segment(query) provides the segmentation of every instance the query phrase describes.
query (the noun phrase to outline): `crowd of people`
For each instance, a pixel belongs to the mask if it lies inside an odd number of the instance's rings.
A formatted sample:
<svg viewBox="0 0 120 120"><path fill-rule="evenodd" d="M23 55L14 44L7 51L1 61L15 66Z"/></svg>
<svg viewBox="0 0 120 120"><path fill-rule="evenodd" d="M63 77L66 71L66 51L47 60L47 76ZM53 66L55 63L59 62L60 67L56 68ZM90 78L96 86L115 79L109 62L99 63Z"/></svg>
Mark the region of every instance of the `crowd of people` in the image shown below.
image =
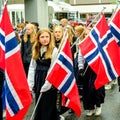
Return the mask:
<svg viewBox="0 0 120 120"><path fill-rule="evenodd" d="M70 41L72 57L73 57L73 62L74 72L79 93L80 97L80 98L83 102L83 108L87 111L86 115L89 116L95 115L98 116L101 114L102 110L102 104L104 103L105 95L105 86L102 87L97 90L95 89L94 82L97 76L94 72L88 65L81 53L81 51L78 45L89 33L92 28L92 26L87 26L83 24L73 24L65 18L61 19L59 24L57 23L52 24L46 28L39 28L39 24L35 22L26 22L25 24L21 23L18 24L15 30L16 35L18 42L20 46L22 60L25 72L28 80L28 84L30 89L31 94L35 93L35 103L39 102L34 116L34 120L65 120L63 116L60 114L62 114L68 110L68 108L63 107L62 104L61 99L62 99L60 91L59 91L47 81L45 79L47 75L48 71L55 60L60 50L62 43L62 39L64 35L65 30L67 29L69 41ZM40 95L41 95L41 99L38 101ZM72 109L70 113L73 113Z"/></svg>

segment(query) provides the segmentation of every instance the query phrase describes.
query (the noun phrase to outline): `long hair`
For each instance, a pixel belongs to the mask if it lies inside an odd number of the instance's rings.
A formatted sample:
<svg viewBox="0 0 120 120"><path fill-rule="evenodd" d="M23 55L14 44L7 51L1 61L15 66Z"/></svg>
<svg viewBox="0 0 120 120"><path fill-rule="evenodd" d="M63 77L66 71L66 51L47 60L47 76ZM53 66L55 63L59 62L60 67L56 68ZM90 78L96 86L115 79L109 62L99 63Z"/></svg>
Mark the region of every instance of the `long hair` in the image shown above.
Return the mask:
<svg viewBox="0 0 120 120"><path fill-rule="evenodd" d="M36 33L34 25L30 23L26 24L26 26L28 26L32 29L32 33L30 35L30 42L33 43L35 41ZM24 38L24 42L27 42L28 40L28 35L25 31Z"/></svg>
<svg viewBox="0 0 120 120"><path fill-rule="evenodd" d="M72 27L69 27L68 30L68 37L70 41L71 44L73 44L73 41L74 31Z"/></svg>
<svg viewBox="0 0 120 120"><path fill-rule="evenodd" d="M62 32L60 33L62 34L61 37L60 42L62 40L63 34L64 30L63 32L63 27L61 26L55 26L54 30L53 28L53 33L54 41L55 43L57 39L56 39L55 35L54 35L56 31Z"/></svg>
<svg viewBox="0 0 120 120"><path fill-rule="evenodd" d="M39 58L40 54L40 49L42 45L41 44L39 41L39 35L40 37L42 33L47 32L48 33L50 37L50 41L48 45L47 46L47 50L45 54L45 59L49 59L50 58L51 60L52 56L52 52L54 47L54 44L53 37L49 29L47 28L42 28L38 31L37 35L36 40L33 46L32 51L32 58L36 60Z"/></svg>
<svg viewBox="0 0 120 120"><path fill-rule="evenodd" d="M80 40L83 40L84 38L84 34L83 33L85 29L85 27L81 25L75 27L75 32L79 33L78 34L77 38L78 37L80 37Z"/></svg>

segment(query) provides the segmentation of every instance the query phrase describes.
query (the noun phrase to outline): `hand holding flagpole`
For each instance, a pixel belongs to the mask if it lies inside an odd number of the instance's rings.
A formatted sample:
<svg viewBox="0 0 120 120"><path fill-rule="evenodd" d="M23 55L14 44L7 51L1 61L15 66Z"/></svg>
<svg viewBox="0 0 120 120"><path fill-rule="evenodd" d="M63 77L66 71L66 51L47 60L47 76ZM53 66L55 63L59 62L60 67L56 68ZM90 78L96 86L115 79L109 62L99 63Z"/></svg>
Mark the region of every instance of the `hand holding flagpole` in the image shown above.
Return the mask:
<svg viewBox="0 0 120 120"><path fill-rule="evenodd" d="M64 34L58 49L58 54L61 50L62 46L65 41L64 41L67 36L68 30L70 28L66 27ZM40 93L40 95L38 99L34 109L31 117L30 120L33 120L35 112L37 108L37 107L42 95L42 93ZM94 22L101 13L102 12L103 12L103 10L106 8L104 7L102 11L97 15L93 21L89 24L89 26ZM76 42L70 47L72 48L77 42ZM76 41L80 40L78 39L83 35L79 36L77 40ZM82 34L83 34L83 33L82 32Z"/></svg>
<svg viewBox="0 0 120 120"><path fill-rule="evenodd" d="M67 35L68 29L70 28L66 28L62 39L58 49L58 55L61 50L62 46L65 41L64 41ZM33 120L35 112L37 108L42 95L42 92L40 92L40 94L34 109L32 114L30 120Z"/></svg>

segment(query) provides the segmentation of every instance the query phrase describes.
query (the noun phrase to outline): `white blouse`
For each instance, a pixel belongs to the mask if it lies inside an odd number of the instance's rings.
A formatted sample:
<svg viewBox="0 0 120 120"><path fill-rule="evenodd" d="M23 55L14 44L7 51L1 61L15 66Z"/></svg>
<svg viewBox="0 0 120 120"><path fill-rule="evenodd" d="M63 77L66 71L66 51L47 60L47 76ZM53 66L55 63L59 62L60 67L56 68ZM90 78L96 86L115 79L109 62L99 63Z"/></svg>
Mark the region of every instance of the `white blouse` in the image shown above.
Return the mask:
<svg viewBox="0 0 120 120"><path fill-rule="evenodd" d="M84 69L84 65L85 61L84 57L83 57L80 49L79 48L78 55L78 66L79 70L82 69Z"/></svg>
<svg viewBox="0 0 120 120"><path fill-rule="evenodd" d="M30 91L32 91L33 85L34 87L34 82L35 70L37 65L36 60L32 59L31 60L28 73L28 83ZM50 68L51 66L57 57L58 53L58 49L55 47L53 50L51 62ZM43 51L44 51L44 50L43 49ZM42 53L41 52L41 54L42 54Z"/></svg>

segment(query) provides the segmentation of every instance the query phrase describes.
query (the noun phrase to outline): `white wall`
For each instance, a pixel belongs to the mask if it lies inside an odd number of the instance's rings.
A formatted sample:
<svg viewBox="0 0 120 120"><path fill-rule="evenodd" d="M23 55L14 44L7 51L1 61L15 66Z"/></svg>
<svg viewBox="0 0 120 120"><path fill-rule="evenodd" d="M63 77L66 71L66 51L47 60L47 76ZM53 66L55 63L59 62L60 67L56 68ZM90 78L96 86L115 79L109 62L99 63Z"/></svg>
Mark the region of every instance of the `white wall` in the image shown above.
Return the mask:
<svg viewBox="0 0 120 120"><path fill-rule="evenodd" d="M103 7L107 8L103 11L106 12L114 12L112 11L116 8L116 4L112 5L113 4L109 5L86 5L76 6L72 6L74 10L79 11L79 13L97 13L102 11Z"/></svg>

